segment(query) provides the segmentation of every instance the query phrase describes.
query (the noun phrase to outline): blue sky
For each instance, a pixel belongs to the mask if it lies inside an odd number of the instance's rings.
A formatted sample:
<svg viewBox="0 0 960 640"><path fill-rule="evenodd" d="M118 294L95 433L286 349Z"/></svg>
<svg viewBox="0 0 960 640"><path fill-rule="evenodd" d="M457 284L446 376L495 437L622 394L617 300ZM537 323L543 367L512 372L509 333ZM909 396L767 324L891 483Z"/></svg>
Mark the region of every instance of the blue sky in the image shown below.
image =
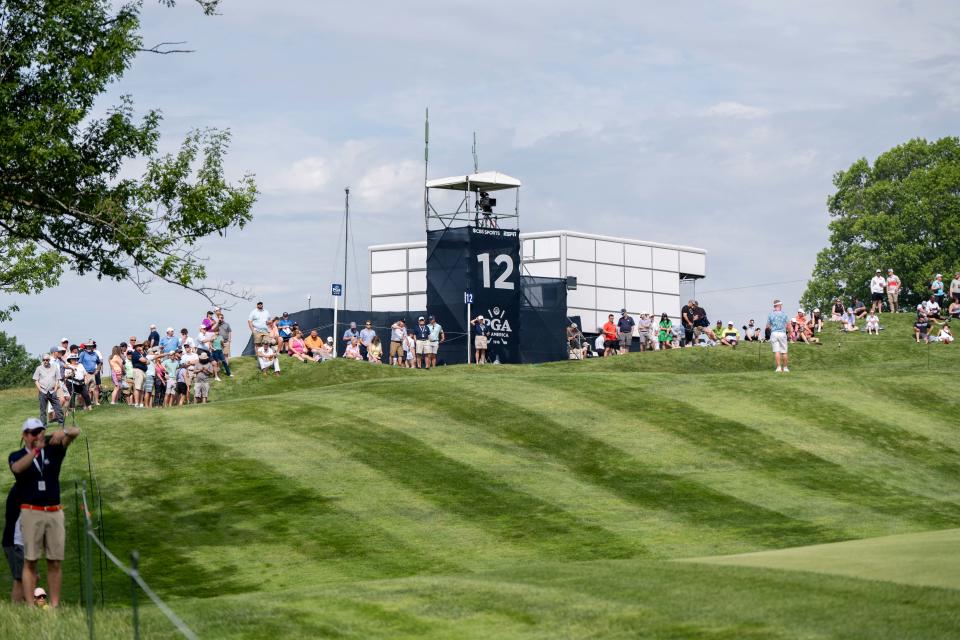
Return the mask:
<svg viewBox="0 0 960 640"><path fill-rule="evenodd" d="M166 56L142 54L100 107L130 93L139 109L162 109L163 150L174 150L189 129L215 125L233 131L229 174L255 173L262 194L247 230L204 243L212 281L229 280L256 292L273 312L304 308L309 294L315 306L330 306L329 283L340 280L343 253L338 240L345 185L351 186L356 258L351 255L350 306L367 305L366 245L422 239L423 112L431 112L431 177L460 174L472 169L472 132L477 131L481 169L497 169L522 179L521 229L529 231L565 228L707 248L708 278L697 285L697 296L715 320L761 318L775 295L794 307L804 282L748 289L745 285L806 279L827 238L825 205L834 172L912 138L957 135L960 107L960 5L954 2L703 2L699 3L547 2L379 2L351 3L223 1L220 16L206 17L188 0L172 10L147 0L143 14L145 44L183 39L196 53ZM195 295L158 283L144 296L132 286L67 276L60 288L18 300L22 310L6 329L36 352L67 336L111 344L154 323L195 328L208 305ZM228 315L239 332L251 305L241 301Z"/></svg>

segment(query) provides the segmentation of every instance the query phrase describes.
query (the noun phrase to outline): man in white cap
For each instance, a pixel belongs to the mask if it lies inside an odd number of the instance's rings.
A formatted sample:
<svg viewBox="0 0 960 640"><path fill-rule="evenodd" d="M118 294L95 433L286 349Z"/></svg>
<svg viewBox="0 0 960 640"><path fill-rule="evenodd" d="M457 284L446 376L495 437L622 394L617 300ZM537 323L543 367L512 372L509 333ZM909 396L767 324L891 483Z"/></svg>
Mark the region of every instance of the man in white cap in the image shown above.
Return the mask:
<svg viewBox="0 0 960 640"><path fill-rule="evenodd" d="M789 372L788 363L788 345L786 329L788 322L787 316L782 310L782 305L781 300L777 299L773 301L773 311L768 315L767 326L771 333L770 338L771 347L775 357L776 365L776 372Z"/></svg>
<svg viewBox="0 0 960 640"><path fill-rule="evenodd" d="M51 353L44 353L42 357L42 363L34 370L33 379L38 392L40 415L41 421L46 425L48 413L48 407L52 408L56 421L62 425L64 421L64 413L57 394L62 378L60 368L53 363Z"/></svg>
<svg viewBox="0 0 960 640"><path fill-rule="evenodd" d="M721 333L721 339L720 341L722 345L729 346L735 348L740 340L740 333L735 327L733 321L729 321Z"/></svg>
<svg viewBox="0 0 960 640"><path fill-rule="evenodd" d="M881 269L878 268L870 281L871 303L871 313L878 313L882 312L882 306L884 298L884 291L886 287L886 279L883 277Z"/></svg>
<svg viewBox="0 0 960 640"><path fill-rule="evenodd" d="M22 576L22 590L29 604L33 604L33 595L38 573L37 567L41 554L45 556L47 563L47 577L50 588L50 603L54 608L59 605L62 570L61 565L65 552L65 533L64 516L60 499L59 475L68 445L81 433L76 427L66 427L47 436L44 424L38 418L27 418L20 429L24 447L9 454L8 464L16 479L17 489L21 505L21 524L24 546L24 566Z"/></svg>

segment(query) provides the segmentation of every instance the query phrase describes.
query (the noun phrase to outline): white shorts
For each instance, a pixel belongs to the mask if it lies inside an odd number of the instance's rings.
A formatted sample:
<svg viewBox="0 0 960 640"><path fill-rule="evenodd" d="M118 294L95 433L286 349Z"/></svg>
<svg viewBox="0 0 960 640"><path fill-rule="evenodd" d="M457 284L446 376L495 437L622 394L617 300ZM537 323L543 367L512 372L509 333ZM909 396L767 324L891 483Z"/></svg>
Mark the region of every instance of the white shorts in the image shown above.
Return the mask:
<svg viewBox="0 0 960 640"><path fill-rule="evenodd" d="M775 353L787 353L788 349L788 345L787 334L784 332L772 332L770 339L770 343L772 347L772 351Z"/></svg>
<svg viewBox="0 0 960 640"><path fill-rule="evenodd" d="M439 341L430 341L428 347L427 353L437 355L439 346Z"/></svg>
<svg viewBox="0 0 960 640"><path fill-rule="evenodd" d="M478 350L486 350L488 347L488 340L486 336L477 335L475 338L475 348Z"/></svg>
<svg viewBox="0 0 960 640"><path fill-rule="evenodd" d="M429 340L416 340L416 354L421 355L432 353L429 349Z"/></svg>

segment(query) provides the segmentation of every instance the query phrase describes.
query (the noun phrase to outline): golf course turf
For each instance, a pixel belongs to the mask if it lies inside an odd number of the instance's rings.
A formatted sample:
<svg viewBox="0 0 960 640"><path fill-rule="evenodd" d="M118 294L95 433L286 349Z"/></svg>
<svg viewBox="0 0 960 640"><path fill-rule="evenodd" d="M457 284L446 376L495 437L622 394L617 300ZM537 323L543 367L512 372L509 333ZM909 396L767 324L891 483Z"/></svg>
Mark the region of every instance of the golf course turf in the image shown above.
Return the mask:
<svg viewBox="0 0 960 640"><path fill-rule="evenodd" d="M822 346L791 345L791 373L775 374L768 345L647 353L590 361L524 366L444 367L427 373L339 361L318 365L284 359L282 377L261 377L248 357L233 359L237 378L215 384L210 405L158 411L105 406L76 417L85 437L73 444L62 474L68 527L63 609L55 613L0 606L0 637L78 637L86 633L79 595L73 482L89 478L86 444L103 498L104 536L109 547L124 561L137 548L144 577L201 638L953 638L960 628L960 535L960 401L953 390L960 354L958 346L914 344L908 315L884 318L881 336L843 335L828 326ZM98 637L130 637L130 581L107 564L102 577L104 606L97 609ZM26 389L0 393L0 416L13 451L18 423L35 411L34 394ZM179 637L152 605L142 611L145 638Z"/></svg>

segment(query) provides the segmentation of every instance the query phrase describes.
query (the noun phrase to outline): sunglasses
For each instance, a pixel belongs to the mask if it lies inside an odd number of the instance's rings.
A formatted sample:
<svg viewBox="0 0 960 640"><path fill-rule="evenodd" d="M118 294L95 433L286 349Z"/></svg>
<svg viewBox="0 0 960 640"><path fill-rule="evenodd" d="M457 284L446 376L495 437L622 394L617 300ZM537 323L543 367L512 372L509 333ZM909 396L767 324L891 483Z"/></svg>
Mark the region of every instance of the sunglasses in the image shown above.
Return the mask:
<svg viewBox="0 0 960 640"><path fill-rule="evenodd" d="M28 434L32 436L37 436L43 434L45 431L45 427L42 427L33 429L27 431Z"/></svg>

